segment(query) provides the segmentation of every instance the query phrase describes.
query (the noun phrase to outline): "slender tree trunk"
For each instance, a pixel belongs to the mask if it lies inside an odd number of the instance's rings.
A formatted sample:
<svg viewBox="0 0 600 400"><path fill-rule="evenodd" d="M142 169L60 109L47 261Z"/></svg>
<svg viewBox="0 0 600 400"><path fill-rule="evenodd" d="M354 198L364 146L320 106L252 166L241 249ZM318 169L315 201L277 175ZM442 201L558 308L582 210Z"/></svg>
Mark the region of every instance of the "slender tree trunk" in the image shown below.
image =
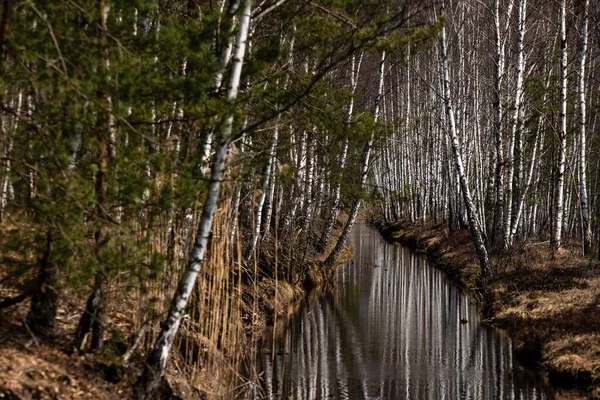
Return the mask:
<svg viewBox="0 0 600 400"><path fill-rule="evenodd" d="M305 201L303 209L302 232L309 237L309 230L311 226L313 211L313 188L314 182L315 160L315 147L313 135L313 132L309 132L306 137L307 144L306 149L306 177L304 190L305 196Z"/></svg>
<svg viewBox="0 0 600 400"><path fill-rule="evenodd" d="M495 173L496 195L494 218L491 241L495 245L502 230L504 195L503 179L504 157L502 130L502 123L504 112L502 97L502 90L504 77L505 53L505 49L500 20L500 0L494 0L493 6L495 35L494 55L496 71L495 72L495 83L493 96L494 113L493 132L494 132L496 151L496 169Z"/></svg>
<svg viewBox="0 0 600 400"><path fill-rule="evenodd" d="M276 125L274 130L269 149L267 165L264 168L262 176L263 176L263 183L257 204L252 235L245 251L244 256L245 262L249 261L253 254L260 234L260 230L262 219L262 212L267 194L269 190L269 184L271 180L271 173L274 162L278 140L278 126Z"/></svg>
<svg viewBox="0 0 600 400"><path fill-rule="evenodd" d="M99 92L100 99L96 130L96 135L98 146L98 168L95 178L95 193L97 202L96 209L97 227L94 235L95 243L95 254L98 265L92 292L87 301L85 310L79 322L75 333L74 346L83 351L87 344L86 338L91 329L91 340L88 346L94 351L102 348L104 342L105 322L106 318L105 313L106 306L105 289L109 267L102 253L102 248L106 245L107 233L106 219L111 219L106 215L108 211L107 202L107 185L110 144L114 134L113 128L110 96L104 89ZM108 8L104 0L99 0L98 4L100 15L101 38L100 55L101 72L105 80L108 76L109 60L105 33L108 14Z"/></svg>
<svg viewBox="0 0 600 400"><path fill-rule="evenodd" d="M272 217L273 211L273 205L277 183L276 182L276 172L278 169L278 161L275 157L269 176L268 191L263 213L262 212L261 230L260 232L261 236L261 240L263 240L269 236Z"/></svg>
<svg viewBox="0 0 600 400"><path fill-rule="evenodd" d="M331 208L331 212L326 222L325 227L318 244L317 249L320 253L324 252L332 232L339 213L339 206L341 195L341 180L339 177L334 190ZM339 162L340 172L344 169L347 156L347 152L349 143L347 138L345 138ZM350 103L354 103L352 99Z"/></svg>
<svg viewBox="0 0 600 400"><path fill-rule="evenodd" d="M34 332L47 335L53 332L55 324L55 320L58 306L58 295L56 287L58 280L58 270L52 259L52 248L53 238L50 228L46 235L46 247L40 263L36 287L31 298L30 310L27 316L27 322L31 330Z"/></svg>
<svg viewBox="0 0 600 400"><path fill-rule="evenodd" d="M236 25L233 22L228 32L223 32L222 21L220 17L218 32L218 41L223 43L217 43L217 47L221 47L217 55L220 62L220 67L215 76L212 90L213 94L217 95L221 89L225 72L231 60L234 42L230 37ZM208 129L202 148L201 157L198 164L203 167L209 159L214 140L215 126L211 125ZM220 15L223 15L224 11L228 13L234 13L238 6L240 0L224 0L220 2ZM235 15L231 15L232 23ZM224 8L227 4L227 10Z"/></svg>
<svg viewBox="0 0 600 400"><path fill-rule="evenodd" d="M527 0L519 0L518 13L517 63L516 64L517 73L514 102L514 111L512 121L511 134L509 142L508 157L508 174L506 183L504 219L503 238L503 247L505 251L512 246L512 238L511 231L513 215L513 191L515 171L515 142L520 134L522 124L521 117L521 107L524 90L524 71L525 67L524 56L524 45L525 25L527 6Z"/></svg>
<svg viewBox="0 0 600 400"><path fill-rule="evenodd" d="M567 138L567 49L566 26L566 0L561 0L560 5L560 106L559 135L556 184L556 191L554 207L554 225L551 240L551 244L552 250L556 252L561 246L563 224L564 202L564 185L566 156Z"/></svg>
<svg viewBox="0 0 600 400"><path fill-rule="evenodd" d="M0 134L3 136L0 138L4 143L2 154L5 158L3 171L1 176L0 196L0 222L4 219L6 206L9 200L12 185L11 178L11 156L13 143L12 139L8 134L8 130L7 128L8 122L4 116L0 114ZM16 119L20 118L20 114L22 99L22 95L20 92L17 98L17 106ZM0 102L2 99L0 96Z"/></svg>
<svg viewBox="0 0 600 400"><path fill-rule="evenodd" d="M473 240L480 262L480 271L481 275L484 280L490 276L489 261L486 247L482 237L480 229L477 223L477 216L464 170L463 163L460 151L460 147L451 98L450 87L450 81L448 68L447 53L446 30L445 25L442 29L441 50L444 95L443 93L447 119L448 117L448 134L450 137L450 142L454 157L455 164L459 179L464 202L466 209L469 227L470 228Z"/></svg>
<svg viewBox="0 0 600 400"><path fill-rule="evenodd" d="M600 194L600 178L597 177L596 182L595 189L596 187L596 206L597 214L595 215L600 215L600 199L598 194ZM599 260L600 258L600 223L596 223L596 242L597 256ZM600 171L600 157L599 157L596 164L596 171Z"/></svg>
<svg viewBox="0 0 600 400"><path fill-rule="evenodd" d="M349 142L347 137L346 137L342 146L342 152L339 159L340 174L337 178L333 195L331 208L331 212L327 221L319 242L316 249L321 253L325 251L335 223L339 213L339 206L341 195L341 175L345 167ZM351 122L354 110L354 96L364 54L362 52L357 63L354 56L352 57L351 70L351 87L352 93L348 110L347 123L350 124Z"/></svg>
<svg viewBox="0 0 600 400"><path fill-rule="evenodd" d="M276 172L278 167L278 163L276 157L276 152L274 152L273 157L271 168L268 200L262 223L263 227L262 240L266 239L269 235L273 206L273 201L276 190ZM293 59L296 27L294 25L292 35L289 46L289 51L287 60L289 69L286 75L283 90L285 92L287 88L290 77L290 71L293 67ZM279 115L275 123L275 130L277 134L281 121L281 115Z"/></svg>
<svg viewBox="0 0 600 400"><path fill-rule="evenodd" d="M585 91L586 81L585 82L587 48L588 40L589 0L585 0L584 9L584 19L581 31L581 45L578 81L579 107L579 178L582 228L583 250L584 257L589 255L591 250L591 229L588 200L586 168L587 168L586 155L587 151L586 138L587 117L586 114L586 95Z"/></svg>
<svg viewBox="0 0 600 400"><path fill-rule="evenodd" d="M233 254L235 253L235 248L236 244L235 239L238 228L239 222L239 209L241 197L241 191L242 185L238 183L235 190L231 204L232 217L231 230L229 236L229 242L231 245L231 249L230 253Z"/></svg>
<svg viewBox="0 0 600 400"><path fill-rule="evenodd" d="M532 152L529 168L527 176L526 182L519 198L515 213L513 217L511 229L511 244L512 246L512 241L516 235L524 206L525 201L528 191L530 187L536 162L537 152L539 139L538 138L540 134L540 129L537 130L536 136L534 140L534 146Z"/></svg>
<svg viewBox="0 0 600 400"><path fill-rule="evenodd" d="M103 346L104 324L103 314L105 309L104 305L105 289L105 278L98 273L95 277L93 290L86 303L86 307L79 321L75 334L74 346L79 350L83 350L87 347L93 349L99 349ZM91 329L92 335L91 340L88 340Z"/></svg>
<svg viewBox="0 0 600 400"><path fill-rule="evenodd" d="M302 189L302 181L303 183L302 175L304 174L305 164L305 134L303 133L300 137L300 143L295 144L296 153L295 151L295 165L296 163L294 184L291 198L295 199L292 203L292 208L287 213L283 221L281 229L281 236L285 236L291 233L291 230L295 223L298 206L303 204L304 200L304 192Z"/></svg>
<svg viewBox="0 0 600 400"><path fill-rule="evenodd" d="M168 357L198 275L201 269L211 230L220 190L220 186L225 166L225 161L230 142L234 115L230 114L226 119L217 146L212 165L207 197L204 204L194 245L189 258L187 269L181 279L174 295L168 315L157 338L153 349L147 358L140 384L142 397L151 398L155 397L163 377ZM232 103L237 97L245 54L250 24L252 0L243 0L241 7L242 14L239 21L239 28L232 60L232 68L227 95L227 100Z"/></svg>
<svg viewBox="0 0 600 400"><path fill-rule="evenodd" d="M361 200L357 198L354 202L350 212L349 217L339 238L334 248L325 261L325 265L330 268L334 266L341 252L354 225L360 206ZM379 75L379 85L374 107L374 119L377 124L379 118L381 101L383 94L386 52L383 52L381 57ZM360 188L363 189L367 180L371 150L374 137L372 133L363 150L363 163L362 167Z"/></svg>

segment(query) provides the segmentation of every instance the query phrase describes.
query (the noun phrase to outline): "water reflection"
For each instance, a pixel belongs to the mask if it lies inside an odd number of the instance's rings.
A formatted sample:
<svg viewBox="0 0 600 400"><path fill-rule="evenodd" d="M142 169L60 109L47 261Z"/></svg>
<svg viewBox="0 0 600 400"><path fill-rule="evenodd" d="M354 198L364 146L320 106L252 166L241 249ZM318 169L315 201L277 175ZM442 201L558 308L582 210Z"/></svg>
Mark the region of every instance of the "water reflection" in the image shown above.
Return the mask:
<svg viewBox="0 0 600 400"><path fill-rule="evenodd" d="M261 377L261 384L250 396L254 398L285 399L315 399L319 398L364 399L546 399L554 397L541 378L519 368L512 359L511 342L501 334L480 324L475 304L448 283L443 273L427 265L426 259L403 248L385 243L375 230L359 224L354 231L351 244L355 247L355 261L345 266L339 273L337 290L334 294L304 308L298 316L290 322L284 333L273 342L266 340L256 362L256 368ZM363 267L374 264L378 267Z"/></svg>

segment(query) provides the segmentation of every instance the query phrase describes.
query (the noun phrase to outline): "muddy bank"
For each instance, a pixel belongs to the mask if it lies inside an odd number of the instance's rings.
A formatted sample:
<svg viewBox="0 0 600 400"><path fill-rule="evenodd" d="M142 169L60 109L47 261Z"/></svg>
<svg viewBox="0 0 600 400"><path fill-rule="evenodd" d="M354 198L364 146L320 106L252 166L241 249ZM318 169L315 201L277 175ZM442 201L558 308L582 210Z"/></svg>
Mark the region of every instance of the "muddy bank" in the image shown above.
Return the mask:
<svg viewBox="0 0 600 400"><path fill-rule="evenodd" d="M554 256L547 243L533 242L524 243L508 253L492 253L490 258L494 274L485 293L476 283L479 265L468 230L455 231L450 236L445 225L417 225L404 222L375 224L387 240L394 241L426 255L434 265L447 273L451 280L464 290L470 292L481 305L486 322L507 331L513 340L516 354L521 361L546 371L552 382L563 387L574 388L584 396L595 399L600 397L600 264L581 257L581 251L576 244L568 245Z"/></svg>

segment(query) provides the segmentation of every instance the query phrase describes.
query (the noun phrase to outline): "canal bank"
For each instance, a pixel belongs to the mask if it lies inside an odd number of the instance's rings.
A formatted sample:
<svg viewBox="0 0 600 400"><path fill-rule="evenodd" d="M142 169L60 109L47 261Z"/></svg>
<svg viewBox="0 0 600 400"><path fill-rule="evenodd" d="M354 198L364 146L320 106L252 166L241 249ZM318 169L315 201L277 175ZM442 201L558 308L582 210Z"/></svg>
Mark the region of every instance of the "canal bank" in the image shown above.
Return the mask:
<svg viewBox="0 0 600 400"><path fill-rule="evenodd" d="M549 249L547 243L531 242L524 243L511 252L503 254L491 254L491 262L494 274L488 285L486 296L477 284L478 263L468 230L455 231L450 235L445 225L416 225L405 222L379 223L375 225L387 240L397 242L427 256L431 263L445 272L451 280L468 292L481 304L486 323L506 330L513 340L515 353L522 362L533 365L546 373L552 382L560 386L577 389L583 396L595 399L600 397L600 265L578 256L580 249L567 246L554 256Z"/></svg>
<svg viewBox="0 0 600 400"><path fill-rule="evenodd" d="M219 262L220 247L211 247L211 253L216 255L201 273L194 296L178 334L165 375L165 380L160 399L223 399L238 398L244 393L245 381L241 380L238 370L241 362L249 356L258 341L274 322L288 319L296 315L311 293L316 294L323 291L327 284L327 277L323 263L313 252L305 253L299 244L278 252L273 238L263 241L257 262L243 266ZM81 314L85 298L77 297L77 293L69 293L60 304L58 324L53 337L44 337L29 331L25 323L29 305L24 302L0 311L0 398L27 400L34 398L49 399L75 399L87 394L98 399L134 399L133 385L139 375L148 344L153 338L149 324L137 330L130 325L136 310L130 298L116 298L110 316L111 331L105 350L86 354L73 350L72 335L77 326L77 319L72 316ZM0 282L0 299L10 290ZM0 265L0 277L4 276L6 265ZM117 283L111 286L111 292L117 293ZM340 261L350 256L345 251ZM139 343L132 345L139 336Z"/></svg>
<svg viewBox="0 0 600 400"><path fill-rule="evenodd" d="M258 348L253 374L258 380L249 398L288 398L303 399L326 398L349 399L456 399L461 398L484 399L506 398L521 399L547 399L558 398L554 389L548 385L542 375L520 365L513 357L513 344L503 332L481 323L476 303L452 284L443 272L431 266L425 257L406 248L387 243L376 230L365 224L357 224L350 237L349 244L354 247L354 259L339 269L335 287L330 294L306 303L294 317L275 326L263 340Z"/></svg>

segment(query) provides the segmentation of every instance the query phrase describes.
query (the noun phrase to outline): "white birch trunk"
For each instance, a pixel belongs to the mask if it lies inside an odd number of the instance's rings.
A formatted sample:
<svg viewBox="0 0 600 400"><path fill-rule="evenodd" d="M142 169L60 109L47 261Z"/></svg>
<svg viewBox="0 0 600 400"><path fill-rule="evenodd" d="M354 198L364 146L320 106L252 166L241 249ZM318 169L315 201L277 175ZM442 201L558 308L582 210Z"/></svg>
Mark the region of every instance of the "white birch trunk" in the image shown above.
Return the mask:
<svg viewBox="0 0 600 400"><path fill-rule="evenodd" d="M502 131L502 122L504 115L504 109L502 99L502 92L505 70L505 45L506 41L502 36L502 32L500 14L500 0L494 0L493 7L495 35L494 56L496 67L495 75L494 98L494 121L493 130L495 138L496 152L496 172L495 176L496 184L496 200L494 216L494 227L492 231L492 243L496 243L498 239L497 235L502 232L503 210L503 206L505 202L503 182L504 157ZM512 9L512 0L510 2L507 21L510 20L510 16Z"/></svg>
<svg viewBox="0 0 600 400"><path fill-rule="evenodd" d="M524 207L525 200L528 192L531 187L532 179L535 172L539 170L541 161L537 157L539 149L543 148L543 137L542 133L545 122L544 115L540 115L538 119L538 123L535 135L533 148L525 185L516 208L516 213L513 217L511 232L513 239L517 232ZM542 103L546 103L548 89L551 80L548 78L545 83L545 90ZM536 176L536 180L533 185L534 189L537 187L537 183L539 179L539 171ZM533 223L532 230L535 233L535 228Z"/></svg>
<svg viewBox="0 0 600 400"><path fill-rule="evenodd" d="M560 3L560 106L559 135L556 189L554 209L554 225L551 240L551 246L553 251L557 251L561 246L563 224L564 202L564 188L565 170L567 137L567 50L566 27L566 0L561 0Z"/></svg>
<svg viewBox="0 0 600 400"><path fill-rule="evenodd" d="M334 248L325 261L325 265L330 268L334 266L336 261L344 246L355 222L360 207L361 201L360 199L356 199L353 204L348 219L340 236ZM374 118L376 124L379 119L381 101L383 94L383 90L385 66L386 54L384 50L381 57L379 76L379 85L374 107ZM374 137L372 133L363 151L363 162L361 174L361 181L360 188L363 189L367 180L369 165L371 149Z"/></svg>
<svg viewBox="0 0 600 400"><path fill-rule="evenodd" d="M150 398L154 397L159 388L165 369L169 354L198 275L201 269L211 230L220 190L220 186L225 166L225 161L231 137L234 115L230 114L227 118L221 133L212 165L207 197L204 204L194 245L189 258L187 269L180 281L172 301L171 307L153 348L146 361L142 378L143 396ZM239 22L239 28L232 63L232 70L227 95L227 100L232 103L237 97L245 54L250 22L252 0L244 0L241 6L242 12Z"/></svg>
<svg viewBox="0 0 600 400"><path fill-rule="evenodd" d="M586 63L588 39L589 0L585 0L584 9L584 19L581 31L581 47L579 63L578 85L579 105L579 180L581 209L582 227L583 255L586 256L590 254L591 248L591 231L589 209L588 199L586 170L587 166L586 157L587 148L586 139L587 118L586 113L586 95L585 90L586 82L585 78L586 70Z"/></svg>
<svg viewBox="0 0 600 400"><path fill-rule="evenodd" d="M266 164L262 175L264 176L261 191L256 207L253 232L250 240L244 254L244 261L249 261L253 254L260 234L260 230L262 219L262 212L269 189L269 184L271 180L271 173L274 162L278 141L278 127L276 124L273 134L269 149L267 166Z"/></svg>
<svg viewBox="0 0 600 400"><path fill-rule="evenodd" d="M8 122L5 117L0 116L0 131L2 135L2 139L6 141L3 151L5 159L6 157L5 165L2 177L0 192L0 222L4 219L6 205L11 198L12 187L11 174L11 158L13 143L12 139L8 134L9 128L8 127ZM16 102L16 112L14 120L14 129L16 129L21 113L23 98L22 91L19 91Z"/></svg>
<svg viewBox="0 0 600 400"><path fill-rule="evenodd" d="M506 251L512 244L511 226L513 215L512 216L513 190L515 167L514 153L515 151L515 138L520 132L522 126L521 113L521 107L524 90L524 71L525 67L524 56L524 46L525 24L527 5L527 0L519 0L518 13L517 63L516 64L517 73L514 102L514 110L509 142L508 157L507 161L508 169L504 202L505 202L503 237L503 247Z"/></svg>
<svg viewBox="0 0 600 400"><path fill-rule="evenodd" d="M488 255L477 221L476 211L474 206L466 178L460 151L460 147L451 97L447 55L446 29L444 25L442 29L441 50L443 83L444 93L444 100L448 125L448 134L450 137L450 142L454 157L455 164L459 179L464 202L466 209L469 227L470 228L473 240L480 262L480 271L482 278L486 279L490 275Z"/></svg>
<svg viewBox="0 0 600 400"><path fill-rule="evenodd" d="M516 212L512 220L510 238L510 242L511 246L517 232L523 209L526 197L531 184L532 179L536 161L538 146L538 140L540 128L538 131L534 140L534 146L532 152L527 178L526 182L523 189L516 208Z"/></svg>
<svg viewBox="0 0 600 400"><path fill-rule="evenodd" d="M279 164L277 158L275 158L271 168L269 179L268 190L267 198L265 204L261 224L261 236L262 240L269 236L270 232L270 227L272 218L273 210L273 205L276 189L275 190L276 182L276 173Z"/></svg>
<svg viewBox="0 0 600 400"><path fill-rule="evenodd" d="M271 182L269 186L269 197L265 208L262 224L264 228L262 235L263 240L267 238L270 232L270 225L273 208L273 202L276 190L276 172L278 167L278 163L276 159L271 162L272 164L270 178ZM286 75L283 90L285 92L289 84L290 74L293 67L293 60L296 29L294 25L292 35L290 40L288 58L287 60L289 69ZM281 122L281 115L279 115L275 123L275 129L278 130ZM275 158L276 152L272 154L274 159ZM279 2L276 4L281 4L284 2ZM279 197L279 202L282 200Z"/></svg>
<svg viewBox="0 0 600 400"><path fill-rule="evenodd" d="M292 201L292 207L286 214L282 224L281 230L283 235L288 234L296 218L296 214L299 204L303 204L303 192L301 188L302 176L304 167L303 160L305 151L304 140L304 134L300 135L301 142L293 146L291 150L297 150L292 152L291 160L295 160L296 167L294 184L291 197L293 199L298 199ZM294 137L292 134L291 138L293 145ZM293 130L290 126L290 131L294 131Z"/></svg>
<svg viewBox="0 0 600 400"><path fill-rule="evenodd" d="M306 152L307 158L306 177L304 190L305 196L305 201L303 213L302 230L306 236L308 235L312 220L313 206L313 189L315 165L315 155L313 131L306 136L307 144L307 148Z"/></svg>
<svg viewBox="0 0 600 400"><path fill-rule="evenodd" d="M223 81L224 74L231 60L234 45L234 41L230 37L230 36L235 28L235 23L232 23L229 31L225 33L220 31L221 25L221 21L219 21L219 35L228 39L227 40L219 55L220 68L216 73L212 90L216 94L220 91ZM200 165L209 160L211 150L214 140L214 127L210 127L208 131L201 155ZM222 15L225 10L225 5L228 1L225 0L221 1L219 6L220 10L220 15ZM230 6L231 10L232 11L236 9L240 0L234 0Z"/></svg>
<svg viewBox="0 0 600 400"><path fill-rule="evenodd" d="M327 221L319 242L316 249L322 254L325 250L327 245L339 213L339 206L341 195L341 173L339 174L334 191L331 207L331 212ZM354 56L352 57L351 68L351 96L348 110L347 121L348 125L351 122L354 110L354 97L357 85L357 81L359 75L364 53L361 54L357 64ZM346 137L343 144L341 154L339 160L340 171L344 170L346 161L349 142L348 138Z"/></svg>

